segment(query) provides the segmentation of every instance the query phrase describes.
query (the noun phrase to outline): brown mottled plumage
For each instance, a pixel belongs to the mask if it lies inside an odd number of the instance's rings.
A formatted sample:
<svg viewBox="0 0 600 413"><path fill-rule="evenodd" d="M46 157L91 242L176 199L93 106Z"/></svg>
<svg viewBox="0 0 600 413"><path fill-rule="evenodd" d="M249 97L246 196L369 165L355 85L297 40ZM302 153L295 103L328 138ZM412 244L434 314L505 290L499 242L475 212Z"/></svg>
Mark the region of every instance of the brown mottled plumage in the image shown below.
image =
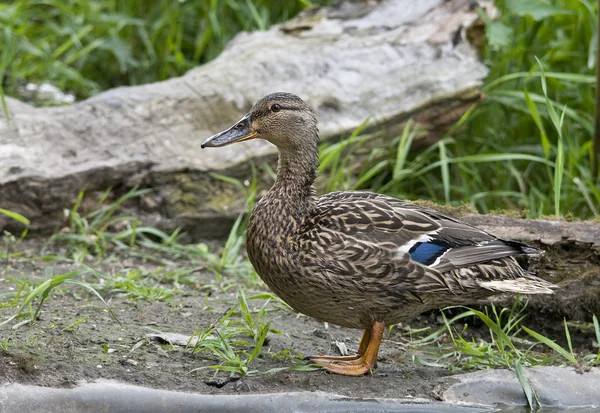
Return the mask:
<svg viewBox="0 0 600 413"><path fill-rule="evenodd" d="M331 372L352 375L364 374L374 367L384 326L408 320L424 311L450 305L465 304L500 292L534 293L552 293L552 285L528 273L519 266L513 256L536 251L520 243L501 240L485 232L435 211L387 196L363 191L336 192L315 197L314 184L318 162L318 128L314 112L297 96L286 93L274 93L259 100L245 117L229 129L206 140L202 147L214 147L254 138L266 139L278 147L280 154L276 182L253 210L248 227L247 248L249 257L257 272L269 287L295 310L327 322L365 330L357 355L348 357L313 356L313 360Z"/></svg>

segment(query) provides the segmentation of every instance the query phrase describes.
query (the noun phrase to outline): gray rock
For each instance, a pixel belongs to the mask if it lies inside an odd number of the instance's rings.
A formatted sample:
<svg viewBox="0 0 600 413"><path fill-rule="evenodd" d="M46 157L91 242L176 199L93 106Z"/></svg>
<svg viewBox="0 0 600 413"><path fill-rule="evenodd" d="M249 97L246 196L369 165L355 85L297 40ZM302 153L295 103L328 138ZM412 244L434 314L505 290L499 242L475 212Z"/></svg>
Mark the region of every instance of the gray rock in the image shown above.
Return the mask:
<svg viewBox="0 0 600 413"><path fill-rule="evenodd" d="M486 408L447 404L425 400L375 399L357 399L319 392L306 392L250 395L202 395L152 389L112 382L103 382L83 385L74 389L57 389L13 384L0 388L0 413L26 412L31 413L76 413L85 412L130 413L136 412L153 413L192 413L227 413L242 412L275 413L286 412L309 413L332 413L341 412L371 413L394 412L419 413L480 413L491 410Z"/></svg>
<svg viewBox="0 0 600 413"><path fill-rule="evenodd" d="M579 372L570 367L547 366L549 367L534 367L525 369L526 375L530 381L532 388L536 391L542 406L547 407L566 407L571 408L578 407L595 408L600 409L600 368L593 368L585 372ZM442 393L442 399L447 402L489 405L502 404L512 406L524 406L527 402L522 388L514 372L507 370L489 370L454 376L458 383L452 385Z"/></svg>

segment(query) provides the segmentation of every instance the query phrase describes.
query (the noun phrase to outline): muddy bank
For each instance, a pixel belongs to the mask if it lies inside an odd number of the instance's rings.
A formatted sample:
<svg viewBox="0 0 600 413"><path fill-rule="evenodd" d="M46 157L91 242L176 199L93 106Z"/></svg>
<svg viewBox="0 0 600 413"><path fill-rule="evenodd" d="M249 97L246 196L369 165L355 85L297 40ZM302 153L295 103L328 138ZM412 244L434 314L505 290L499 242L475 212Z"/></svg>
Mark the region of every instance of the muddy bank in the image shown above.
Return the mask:
<svg viewBox="0 0 600 413"><path fill-rule="evenodd" d="M33 325L23 325L13 329L21 320L17 320L1 327L3 347L0 351L0 380L5 383L17 383L56 387L72 387L81 382L108 379L154 388L210 394L216 394L318 390L354 397L367 397L375 393L382 397L432 396L439 379L450 374L446 369L421 367L411 361L411 355L393 340L383 344L379 368L373 376L355 380L350 377L333 376L322 371L304 372L284 371L274 374L230 378L228 374L216 373L208 367L223 362L209 352L195 353L189 349L146 338L148 333L167 332L191 335L197 328L205 328L220 318L225 310L235 304L235 292L199 291L203 287L215 281L207 273L195 279L197 285L168 301L151 302L114 297L108 302L124 327L119 326L98 300L79 289L52 296L45 304L38 321ZM337 342L344 343L351 352L356 350L361 332L332 326L327 327L321 322L282 309L268 313L272 328L283 333L268 335L263 352L249 367L261 373L271 369L308 365L304 357L313 354L338 354ZM44 269L32 265L0 271L0 278L43 275ZM55 274L66 273L74 267L62 265L55 269ZM0 309L1 317L14 314L15 309ZM249 301L253 307L260 307L265 300ZM2 282L0 292L5 294L8 283ZM75 328L64 329L83 319Z"/></svg>
<svg viewBox="0 0 600 413"><path fill-rule="evenodd" d="M95 286L123 325L119 325L95 295L79 285L63 285L50 292L34 325L27 323L27 317L18 318L0 327L0 382L70 389L80 383L106 379L152 388L216 395L308 391L320 391L356 398L399 398L416 397L439 401L443 390L456 381L453 375L461 369L444 367L425 349L411 344L416 337L406 334L408 326L395 327L386 333L380 353L379 366L373 375L357 378L331 375L319 370L295 371L309 366L304 357L314 354L339 354L344 347L350 352L356 351L361 332L329 325L292 312L274 299L266 304L266 288L256 279L240 277L243 267L217 275L208 265L172 257L167 264L139 257L143 252L135 250L137 256L109 256L101 263L91 259L85 261L98 271L77 279ZM246 367L247 377L216 371L209 366L226 365L223 359L210 351L194 352L192 348L173 345L148 338L148 334L165 333L193 334L212 325L223 317L224 311L236 306L240 287L245 292L255 325L271 323L261 354ZM43 260L39 255L41 240L30 240L19 245L21 255L15 255L0 268L0 316L3 320L14 314L25 293L49 277L84 268L81 264L66 262L64 250L49 251ZM531 300L524 323L548 334L566 347L563 322L540 312L539 304ZM566 259L560 254L574 251L553 251L531 265L538 269L565 269L564 265L580 263L577 272L584 274L597 263L596 258L584 255L575 260ZM596 354L594 328L585 328L586 320L571 332L576 354ZM409 327L429 329L423 335L436 331L444 324L439 310L418 316ZM479 320L467 317L459 322L469 324L466 339L490 341L489 329ZM236 353L243 361L254 347L252 336L241 334L230 338L232 345L248 351ZM230 326L244 322L238 306L231 318ZM266 305L263 321L259 319L258 310ZM463 310L454 309L447 312L450 317ZM560 278L561 272L543 275ZM226 334L222 323L216 331ZM431 342L431 347L440 346L441 342ZM53 257L52 252L62 254L62 258ZM117 279L122 283L107 287Z"/></svg>

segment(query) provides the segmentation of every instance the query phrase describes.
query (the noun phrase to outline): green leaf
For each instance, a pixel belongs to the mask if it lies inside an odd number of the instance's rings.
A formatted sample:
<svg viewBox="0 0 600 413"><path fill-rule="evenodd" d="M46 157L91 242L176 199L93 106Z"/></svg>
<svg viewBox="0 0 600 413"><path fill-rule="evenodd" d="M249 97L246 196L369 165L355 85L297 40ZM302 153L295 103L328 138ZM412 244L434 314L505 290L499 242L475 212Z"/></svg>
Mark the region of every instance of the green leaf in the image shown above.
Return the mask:
<svg viewBox="0 0 600 413"><path fill-rule="evenodd" d="M523 330L530 335L536 339L541 343L549 347L558 353L570 362L574 364L578 364L576 358L566 350L556 343L548 338L524 326L523 325Z"/></svg>
<svg viewBox="0 0 600 413"><path fill-rule="evenodd" d="M527 400L529 409L535 408L534 401L533 403L534 397L537 401L537 395L531 386L530 382L526 375L523 367L520 361L516 359L515 364L514 371L520 383Z"/></svg>
<svg viewBox="0 0 600 413"><path fill-rule="evenodd" d="M44 302L52 290L59 285L63 283L70 278L82 274L86 270L75 270L64 274L56 276L47 280L40 284L35 288L26 296L17 313L10 317L0 324L2 326L22 314L23 310L32 303L34 299L39 298L39 302L34 314L32 314L32 322L36 320Z"/></svg>
<svg viewBox="0 0 600 413"><path fill-rule="evenodd" d="M62 331L67 331L83 322L87 321L87 320L89 317L89 315L87 315L83 317L74 322L68 326L62 329Z"/></svg>
<svg viewBox="0 0 600 413"><path fill-rule="evenodd" d="M527 106L529 109L531 116L539 131L543 149L545 157L548 159L550 154L550 142L547 135L544 127L543 122L535 104L526 90L524 93Z"/></svg>
<svg viewBox="0 0 600 413"><path fill-rule="evenodd" d="M414 138L417 130L415 126L413 121L409 119L405 125L403 129L402 135L401 135L396 153L396 158L394 166L393 175L393 180L399 180L401 176L401 171L404 171L404 166Z"/></svg>
<svg viewBox="0 0 600 413"><path fill-rule="evenodd" d="M113 318L119 325L120 327L124 327L112 309L108 304L98 292L97 290L87 283L82 281L74 280L65 280L65 283L69 283L78 285L83 287L87 289L92 293L98 298L99 298L109 312Z"/></svg>
<svg viewBox="0 0 600 413"><path fill-rule="evenodd" d="M0 214L6 215L10 218L19 222L26 226L30 226L30 220L22 215L18 213L1 208L0 209Z"/></svg>
<svg viewBox="0 0 600 413"><path fill-rule="evenodd" d="M486 31L488 44L493 47L497 47L506 46L510 45L512 40L513 34L513 30L509 27L502 23L497 21L489 21L486 26Z"/></svg>
<svg viewBox="0 0 600 413"><path fill-rule="evenodd" d="M558 139L556 153L556 159L554 171L554 180L553 184L554 196L555 215L560 215L560 206L562 182L564 167L564 141L562 132L566 108L564 108L560 117L560 119L552 103L548 96L547 86L544 69L540 60L536 57L538 63L542 74L541 81L541 85L546 103L546 106L552 122L558 134Z"/></svg>
<svg viewBox="0 0 600 413"><path fill-rule="evenodd" d="M373 178L387 167L389 163L386 159L378 163L374 166L368 171L361 176L353 186L353 189L359 189L362 185L366 184L369 180Z"/></svg>
<svg viewBox="0 0 600 413"><path fill-rule="evenodd" d="M549 4L540 0L506 0L506 6L512 12L520 16L531 16L534 20L539 21L556 15L573 14L575 13L570 10Z"/></svg>
<svg viewBox="0 0 600 413"><path fill-rule="evenodd" d="M477 12L480 17L484 22L486 26L486 35L489 46L496 47L505 46L509 45L512 39L512 35L513 33L511 28L500 22L491 20L484 10L478 7Z"/></svg>
<svg viewBox="0 0 600 413"><path fill-rule="evenodd" d="M485 314L481 312L476 310L470 309L471 312L480 318L497 337L497 340L501 346L501 347L508 346L512 351L517 352L517 350L511 340L498 324L492 320Z"/></svg>
<svg viewBox="0 0 600 413"><path fill-rule="evenodd" d="M264 342L269 331L270 326L270 322L268 322L261 330L259 337L252 352L247 361L248 365L249 366L252 362L260 353L264 344Z"/></svg>
<svg viewBox="0 0 600 413"><path fill-rule="evenodd" d="M566 318L563 318L564 322L565 334L570 353L573 355L573 350L571 338L570 333L568 327Z"/></svg>

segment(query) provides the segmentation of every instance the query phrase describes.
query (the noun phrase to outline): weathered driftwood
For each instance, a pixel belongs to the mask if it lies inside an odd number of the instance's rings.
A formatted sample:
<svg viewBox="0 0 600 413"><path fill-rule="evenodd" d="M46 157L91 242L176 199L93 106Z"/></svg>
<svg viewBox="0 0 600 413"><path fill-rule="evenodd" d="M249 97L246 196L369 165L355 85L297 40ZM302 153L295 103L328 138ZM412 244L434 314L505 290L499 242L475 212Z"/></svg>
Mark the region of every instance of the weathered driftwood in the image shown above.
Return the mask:
<svg viewBox="0 0 600 413"><path fill-rule="evenodd" d="M110 186L118 193L138 184L156 188L155 192L138 205L138 214L144 208L162 219L157 224L167 228L189 223L188 230L209 238L217 230L222 235L231 221L218 221L222 210L241 196L228 186L210 177L210 171L237 173L239 177L247 177L248 169L238 170L240 164L252 159L262 159L274 153L274 148L266 142L253 142L215 151L200 151L201 140L235 121L262 95L275 91L291 91L305 98L317 111L323 139L340 136L353 130L369 117L371 130L382 130L393 137L404 120L412 116L432 132L416 144L434 139L445 126L454 123L479 96L478 88L487 71L478 58L476 49L467 40L466 30L478 17L469 0L384 0L375 2L352 1L330 8L311 10L289 22L266 31L239 35L217 59L178 78L142 86L117 88L70 106L50 108L36 108L8 98L9 122L0 119L0 207L19 212L31 219L33 230L52 229L61 224L63 208L70 208L78 192L85 186L90 197ZM0 230L12 223L0 214Z"/></svg>
<svg viewBox="0 0 600 413"><path fill-rule="evenodd" d="M459 217L463 220L473 225L504 239L509 239L521 241L527 243L534 243L539 245L552 246L564 243L579 243L594 248L600 249L600 223L584 222L571 222L552 220L537 220L523 219L504 216L490 215L469 214Z"/></svg>

